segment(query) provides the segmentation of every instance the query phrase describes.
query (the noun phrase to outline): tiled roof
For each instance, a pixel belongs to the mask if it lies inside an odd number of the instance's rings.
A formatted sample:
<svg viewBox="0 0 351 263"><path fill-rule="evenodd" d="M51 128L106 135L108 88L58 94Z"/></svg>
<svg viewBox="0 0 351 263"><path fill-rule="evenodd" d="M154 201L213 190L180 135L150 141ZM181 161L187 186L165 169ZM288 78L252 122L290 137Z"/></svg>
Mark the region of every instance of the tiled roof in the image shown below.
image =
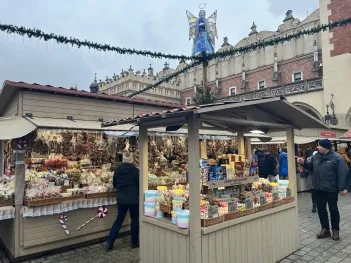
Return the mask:
<svg viewBox="0 0 351 263"><path fill-rule="evenodd" d="M129 103L133 103L153 106L157 106L169 108L181 106L179 104L162 101L156 101L144 99L136 98L132 98L115 95L109 95L105 93L93 93L83 90L69 89L61 87L56 87L49 85L41 85L36 83L30 84L23 82L15 82L6 80L3 85L3 89L8 86L20 88L29 90L45 92L65 95L83 97L97 99L109 100ZM0 96L3 91L1 89Z"/></svg>
<svg viewBox="0 0 351 263"><path fill-rule="evenodd" d="M177 112L181 112L190 111L196 109L204 108L212 106L228 104L232 103L236 103L237 102L230 101L226 101L224 102L211 104L196 106L186 106L169 110L165 110L157 112L145 113L140 113L136 116L117 120L108 121L103 123L102 126L106 127L116 125L120 122L135 122L139 119L144 118L156 116L168 114Z"/></svg>

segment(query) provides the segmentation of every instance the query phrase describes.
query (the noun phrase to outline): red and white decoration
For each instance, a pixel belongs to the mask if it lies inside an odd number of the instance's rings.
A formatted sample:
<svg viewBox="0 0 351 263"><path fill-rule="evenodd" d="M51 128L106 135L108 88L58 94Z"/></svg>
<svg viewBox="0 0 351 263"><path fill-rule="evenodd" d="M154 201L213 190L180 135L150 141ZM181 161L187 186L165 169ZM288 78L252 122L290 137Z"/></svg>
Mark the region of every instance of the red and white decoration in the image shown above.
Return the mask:
<svg viewBox="0 0 351 263"><path fill-rule="evenodd" d="M95 216L89 220L79 227L76 229L79 230L86 225L92 221L96 218L98 217L101 218L105 218L107 216L108 212L108 211L107 207L103 207L105 206L98 208L98 209Z"/></svg>
<svg viewBox="0 0 351 263"><path fill-rule="evenodd" d="M66 220L67 222L67 216L65 215L60 215L59 217L59 221L66 234L69 235L70 233L65 223Z"/></svg>

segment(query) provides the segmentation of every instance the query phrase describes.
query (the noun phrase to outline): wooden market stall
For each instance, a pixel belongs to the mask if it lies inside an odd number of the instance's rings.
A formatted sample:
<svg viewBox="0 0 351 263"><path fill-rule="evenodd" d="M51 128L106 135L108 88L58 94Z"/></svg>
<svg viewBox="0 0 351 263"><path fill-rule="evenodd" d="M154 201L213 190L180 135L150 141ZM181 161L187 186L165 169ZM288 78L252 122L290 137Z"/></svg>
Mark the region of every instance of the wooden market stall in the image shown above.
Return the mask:
<svg viewBox="0 0 351 263"><path fill-rule="evenodd" d="M190 107L156 113L148 114L133 118L125 119L104 123L104 127L136 122L139 126L140 168L140 193L141 199L147 191L149 170L148 157L148 142L147 133L149 129L156 127L173 127L187 124L188 130L188 155L189 189L190 193L189 202L190 219L189 227L184 229L173 224L168 219L145 216L144 201L140 200L140 262L144 263L183 262L191 263L218 262L276 262L299 249L299 235L298 214L296 201L286 202L282 199L273 201L273 205L266 204L271 209L263 210L250 209L236 212L237 218L223 221L223 216L217 216L207 219L201 219L200 202L201 185L199 181L199 129L205 124L216 127L220 130L227 130L238 133L239 154L245 154L245 147L250 148L250 142L241 135L252 130L270 131L285 130L287 135L288 161L289 167L295 167L294 148L294 129L326 127L323 123L307 114L295 106L289 103L283 98L270 98L238 103L225 103L196 107ZM208 182L208 187L215 188L218 183L223 187L256 182L257 176L250 176L245 178L236 178L232 180L212 181ZM296 184L295 169L289 169L290 180L289 185L292 195L296 198ZM207 220L218 223L207 227L200 225Z"/></svg>
<svg viewBox="0 0 351 263"><path fill-rule="evenodd" d="M6 215L6 220L0 220L0 240L5 247L10 257L17 259L45 252L96 240L107 237L109 231L117 215L116 206L116 197L105 194L96 197L83 195L78 199L67 200L63 198L56 198L55 202L33 206L25 202L26 174L25 168L27 159L34 156L27 156L29 151L23 143L23 136L35 135L37 131L48 131L52 134L82 133L101 136L106 131L114 131L129 130L132 126L125 128L113 128L105 129L101 128L101 121L117 117L130 117L140 112L167 109L172 108L173 104L139 99L134 99L91 92L45 86L20 82L5 81L0 93L0 177L2 177L5 169L4 156L4 141L11 141L11 147L14 152L15 195L14 205L6 208L0 208L0 215ZM101 206L108 206L108 214L106 218L94 220L86 226L78 230L77 228L93 217ZM66 223L69 234L64 231L59 220L60 215L68 217ZM129 219L126 218L122 232L129 231ZM48 152L46 157L52 153Z"/></svg>

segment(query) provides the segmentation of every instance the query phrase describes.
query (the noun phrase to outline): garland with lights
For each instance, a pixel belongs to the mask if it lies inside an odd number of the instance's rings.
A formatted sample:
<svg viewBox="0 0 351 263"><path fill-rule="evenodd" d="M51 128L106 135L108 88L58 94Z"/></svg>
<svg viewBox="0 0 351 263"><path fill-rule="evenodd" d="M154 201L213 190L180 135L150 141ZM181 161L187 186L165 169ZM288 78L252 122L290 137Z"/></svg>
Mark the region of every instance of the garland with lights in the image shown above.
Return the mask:
<svg viewBox="0 0 351 263"><path fill-rule="evenodd" d="M26 28L22 26L18 27L18 26L4 24L0 23L0 30L9 34L17 34L22 36L26 36L30 38L34 37L35 38L43 39L45 41L54 40L58 43L63 44L70 44L73 46L82 47L86 47L90 49L107 52L106 51L116 52L123 55L137 55L148 56L154 58L162 58L183 60L198 59L200 58L194 58L190 56L180 55L164 54L160 52L145 51L127 48L115 47L108 44L101 44L86 40L81 40L76 38L68 37L63 36L52 33L48 34L38 29L32 29Z"/></svg>
<svg viewBox="0 0 351 263"><path fill-rule="evenodd" d="M162 84L162 83L171 81L174 78L186 72L192 68L202 63L201 61L196 61L192 63L177 71L162 78L153 84L149 85L145 88L141 90L128 95L128 97L133 97L146 91L154 88ZM202 59L201 56L200 58Z"/></svg>
<svg viewBox="0 0 351 263"><path fill-rule="evenodd" d="M254 50L270 46L272 46L296 39L304 35L312 35L324 31L330 30L337 27L343 27L351 24L351 17L350 17L334 22L327 24L317 26L307 30L303 30L293 34L282 37L277 37L270 40L264 41L259 41L255 43L242 47L214 53L208 55L208 59L211 60L216 59L223 58L237 54L250 52Z"/></svg>

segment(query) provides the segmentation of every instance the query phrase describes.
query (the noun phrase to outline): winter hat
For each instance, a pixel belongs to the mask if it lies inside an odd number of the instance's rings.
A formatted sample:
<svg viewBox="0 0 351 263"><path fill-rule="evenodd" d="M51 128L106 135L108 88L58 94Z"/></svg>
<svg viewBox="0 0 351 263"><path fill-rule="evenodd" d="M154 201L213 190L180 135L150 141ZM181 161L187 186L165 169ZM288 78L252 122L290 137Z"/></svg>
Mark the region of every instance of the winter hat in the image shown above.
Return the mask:
<svg viewBox="0 0 351 263"><path fill-rule="evenodd" d="M318 144L322 147L326 149L329 149L329 151L332 147L331 143L329 139L323 139L319 140Z"/></svg>
<svg viewBox="0 0 351 263"><path fill-rule="evenodd" d="M134 162L134 158L132 153L128 152L124 152L126 153L123 153L123 163L127 163L132 164Z"/></svg>

